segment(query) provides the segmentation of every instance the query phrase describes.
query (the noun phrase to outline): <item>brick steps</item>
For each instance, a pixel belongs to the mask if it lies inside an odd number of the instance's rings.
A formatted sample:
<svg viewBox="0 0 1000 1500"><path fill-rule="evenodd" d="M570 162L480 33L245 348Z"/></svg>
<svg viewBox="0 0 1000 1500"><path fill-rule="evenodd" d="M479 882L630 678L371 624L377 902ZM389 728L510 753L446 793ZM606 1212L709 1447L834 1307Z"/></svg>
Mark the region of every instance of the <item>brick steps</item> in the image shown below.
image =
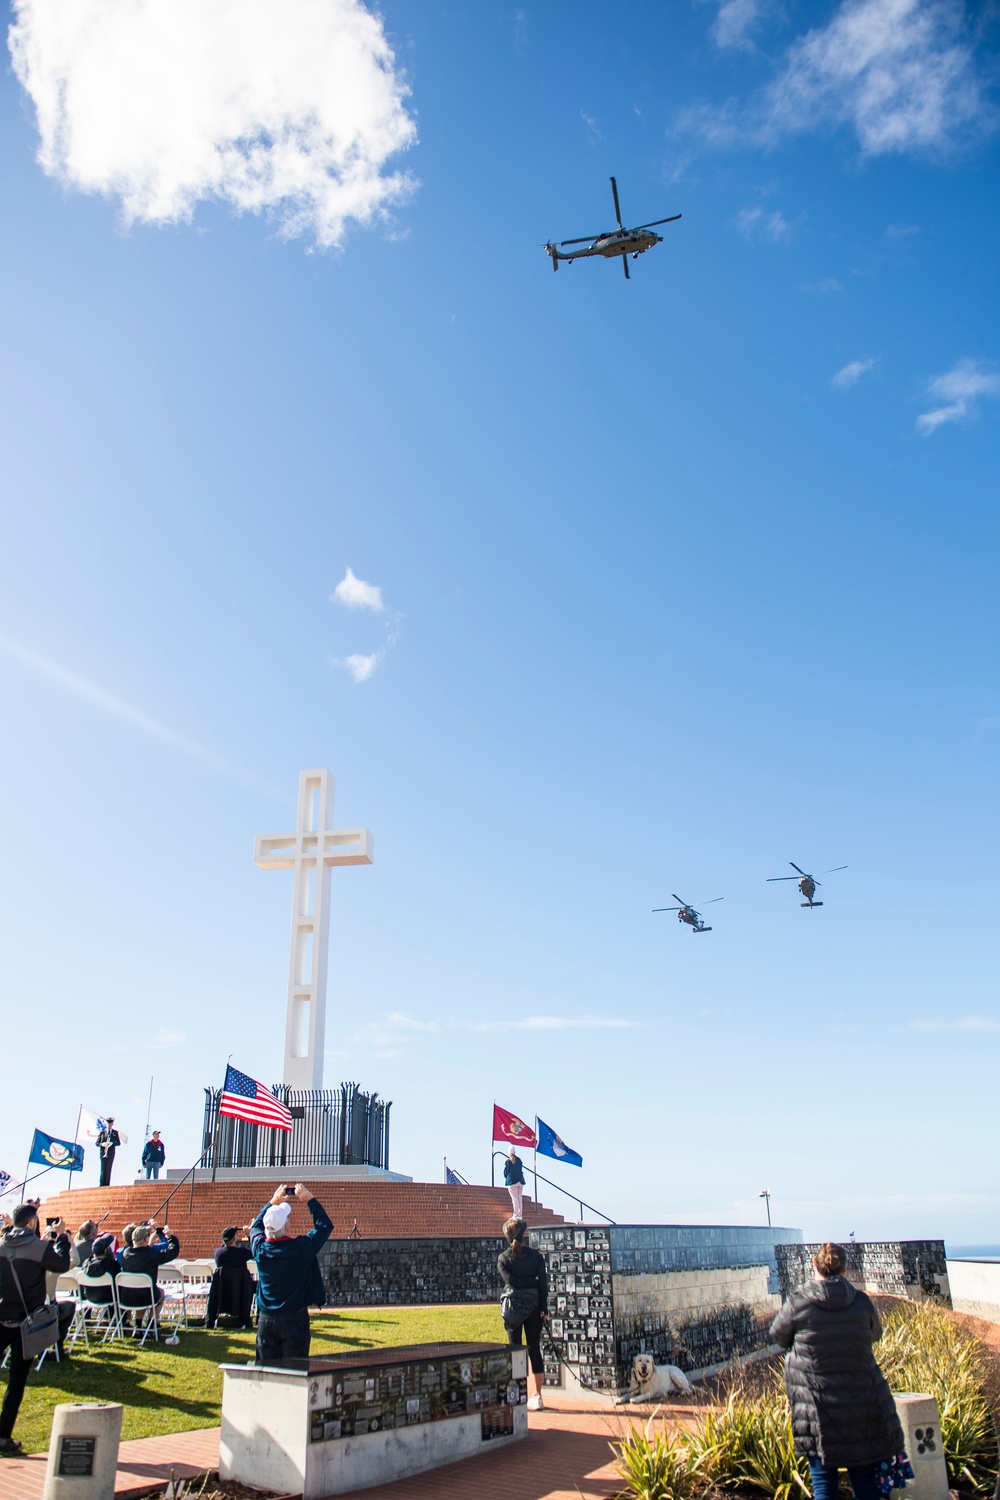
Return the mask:
<svg viewBox="0 0 1000 1500"><path fill-rule="evenodd" d="M499 1237L500 1227L511 1211L507 1189L475 1186L349 1180L309 1184L334 1222L334 1239L348 1239L355 1223L364 1239ZM179 1187L166 1210L166 1217L181 1243L181 1256L209 1256L218 1245L222 1227L252 1222L280 1179L273 1182L216 1182L196 1180L192 1196L190 1182ZM105 1230L119 1234L125 1223L147 1219L158 1210L171 1187L162 1181L125 1184L117 1187L72 1189L55 1195L43 1204L40 1217L62 1215L72 1231L85 1219L105 1220ZM562 1224L562 1216L524 1197L524 1214L529 1223L541 1225ZM302 1232L310 1226L304 1205L294 1204L291 1232Z"/></svg>

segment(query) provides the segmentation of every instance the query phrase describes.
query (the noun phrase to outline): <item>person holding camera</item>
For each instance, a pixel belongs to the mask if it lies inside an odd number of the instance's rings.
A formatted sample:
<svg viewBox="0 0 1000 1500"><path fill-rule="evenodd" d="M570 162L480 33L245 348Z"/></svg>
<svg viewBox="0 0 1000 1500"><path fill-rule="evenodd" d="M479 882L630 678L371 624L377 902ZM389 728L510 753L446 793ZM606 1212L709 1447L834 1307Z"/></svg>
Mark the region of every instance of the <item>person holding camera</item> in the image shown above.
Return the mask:
<svg viewBox="0 0 1000 1500"><path fill-rule="evenodd" d="M158 1308L162 1302L164 1294L157 1281L157 1274L160 1266L175 1259L179 1253L179 1242L166 1224L161 1228L151 1223L138 1224L133 1230L131 1247L124 1250L121 1262L122 1269L125 1273L148 1275L152 1278L155 1301ZM124 1307L148 1307L148 1299L137 1291L125 1288L119 1292L119 1304ZM155 1243L150 1242L152 1233L158 1236Z"/></svg>
<svg viewBox="0 0 1000 1500"><path fill-rule="evenodd" d="M18 1455L24 1448L12 1436L33 1359L24 1357L21 1338L21 1323L47 1302L46 1273L63 1274L69 1270L71 1248L69 1234L61 1217L50 1221L44 1238L39 1236L37 1204L28 1201L14 1209L12 1224L0 1245L0 1356L9 1347L10 1361L7 1389L0 1414L0 1455Z"/></svg>
<svg viewBox="0 0 1000 1500"><path fill-rule="evenodd" d="M256 1365L272 1364L283 1359L308 1357L310 1344L309 1306L323 1306L327 1296L317 1259L319 1251L332 1232L333 1225L320 1204L302 1183L297 1183L292 1194L282 1184L256 1218L250 1229L250 1245L257 1268L258 1328L256 1346ZM307 1234L291 1238L286 1231L291 1212L290 1196L306 1205L313 1219L313 1228Z"/></svg>

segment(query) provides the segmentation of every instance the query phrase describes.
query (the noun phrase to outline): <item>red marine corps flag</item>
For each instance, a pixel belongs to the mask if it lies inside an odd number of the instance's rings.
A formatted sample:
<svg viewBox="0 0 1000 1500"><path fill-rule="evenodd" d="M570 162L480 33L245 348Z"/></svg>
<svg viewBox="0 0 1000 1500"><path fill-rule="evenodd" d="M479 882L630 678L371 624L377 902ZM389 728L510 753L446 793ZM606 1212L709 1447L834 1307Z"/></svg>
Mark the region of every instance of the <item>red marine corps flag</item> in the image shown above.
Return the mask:
<svg viewBox="0 0 1000 1500"><path fill-rule="evenodd" d="M493 1113L493 1141L502 1140L529 1149L534 1149L537 1145L536 1133L522 1120L516 1115L494 1104Z"/></svg>

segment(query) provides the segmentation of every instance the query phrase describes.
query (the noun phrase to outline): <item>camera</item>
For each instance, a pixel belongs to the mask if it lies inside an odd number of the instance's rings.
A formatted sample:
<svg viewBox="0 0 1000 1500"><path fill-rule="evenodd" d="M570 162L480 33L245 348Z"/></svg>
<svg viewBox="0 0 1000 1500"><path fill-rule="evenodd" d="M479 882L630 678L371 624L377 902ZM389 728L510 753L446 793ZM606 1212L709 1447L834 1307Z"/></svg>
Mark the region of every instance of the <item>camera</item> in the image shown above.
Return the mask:
<svg viewBox="0 0 1000 1500"><path fill-rule="evenodd" d="M51 1228L59 1222L58 1217L46 1217L46 1227Z"/></svg>

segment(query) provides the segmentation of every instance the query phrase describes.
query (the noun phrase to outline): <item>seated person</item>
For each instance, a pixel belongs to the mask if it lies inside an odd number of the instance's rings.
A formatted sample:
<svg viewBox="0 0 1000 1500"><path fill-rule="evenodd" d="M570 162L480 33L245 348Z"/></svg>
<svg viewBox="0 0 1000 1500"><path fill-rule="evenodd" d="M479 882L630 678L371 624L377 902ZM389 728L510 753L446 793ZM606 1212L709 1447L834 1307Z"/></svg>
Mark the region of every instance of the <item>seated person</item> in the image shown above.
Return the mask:
<svg viewBox="0 0 1000 1500"><path fill-rule="evenodd" d="M160 1266L176 1258L179 1253L179 1243L166 1224L162 1230L146 1224L140 1224L134 1228L131 1248L127 1248L122 1255L122 1272L147 1275L152 1278L156 1305L161 1305L164 1293L157 1283L157 1273ZM137 1289L124 1288L119 1290L119 1302L121 1306L135 1307L148 1306L148 1297ZM153 1232L157 1235L156 1243L149 1243Z"/></svg>
<svg viewBox="0 0 1000 1500"><path fill-rule="evenodd" d="M93 1252L82 1269L86 1276L96 1278L108 1275L115 1279L121 1269L115 1252L115 1240L112 1234L102 1234L93 1241ZM85 1288L85 1301L98 1305L109 1305L113 1299L113 1287Z"/></svg>
<svg viewBox="0 0 1000 1500"><path fill-rule="evenodd" d="M97 1232L98 1225L94 1221L89 1219L80 1224L76 1234L71 1251L71 1266L82 1268L93 1252L93 1240Z"/></svg>
<svg viewBox="0 0 1000 1500"><path fill-rule="evenodd" d="M115 1252L119 1268L122 1269L123 1258L125 1250L132 1248L132 1239L136 1226L134 1223L130 1223L123 1227L122 1236L122 1242Z"/></svg>
<svg viewBox="0 0 1000 1500"><path fill-rule="evenodd" d="M245 1266L253 1257L249 1244L240 1238L241 1232L237 1226L231 1226L222 1231L222 1244L214 1253L215 1264L219 1267Z"/></svg>
<svg viewBox="0 0 1000 1500"><path fill-rule="evenodd" d="M243 1329L252 1328L252 1305L254 1293L254 1284L248 1269L248 1263L253 1258L250 1246L239 1239L240 1230L232 1225L222 1232L222 1244L216 1251L214 1257L216 1265L206 1311L206 1327L214 1328L220 1315L234 1317Z"/></svg>

